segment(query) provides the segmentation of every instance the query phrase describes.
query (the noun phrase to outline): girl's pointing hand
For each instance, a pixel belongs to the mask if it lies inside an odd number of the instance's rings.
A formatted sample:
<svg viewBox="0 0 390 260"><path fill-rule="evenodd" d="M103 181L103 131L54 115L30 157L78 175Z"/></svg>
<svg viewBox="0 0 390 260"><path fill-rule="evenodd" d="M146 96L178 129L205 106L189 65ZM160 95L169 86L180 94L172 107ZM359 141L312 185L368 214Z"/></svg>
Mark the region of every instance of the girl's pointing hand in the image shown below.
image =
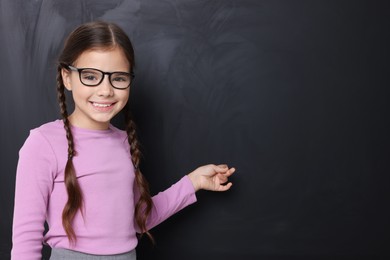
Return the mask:
<svg viewBox="0 0 390 260"><path fill-rule="evenodd" d="M225 191L229 190L232 185L232 183L228 181L228 178L235 172L235 168L229 168L226 164L218 165L209 164L209 165L202 166L190 173L188 175L196 191L201 190L199 189L214 191Z"/></svg>

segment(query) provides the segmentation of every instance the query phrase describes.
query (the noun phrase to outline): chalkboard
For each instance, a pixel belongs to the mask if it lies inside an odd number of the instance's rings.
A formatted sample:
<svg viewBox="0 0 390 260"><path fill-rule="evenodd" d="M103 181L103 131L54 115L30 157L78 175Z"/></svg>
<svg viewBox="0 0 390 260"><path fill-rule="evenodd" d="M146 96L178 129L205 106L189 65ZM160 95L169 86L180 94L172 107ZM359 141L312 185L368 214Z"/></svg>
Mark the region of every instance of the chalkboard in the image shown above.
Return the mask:
<svg viewBox="0 0 390 260"><path fill-rule="evenodd" d="M55 64L65 36L78 24L94 20L105 20L117 23L127 32L134 44L136 56L136 82L131 91L131 107L137 123L143 152L142 170L149 180L153 194L163 190L198 166L207 163L226 163L237 168L232 189L225 193L199 192L197 202L152 230L156 243L155 247L143 237L137 249L138 259L385 259L390 256L390 219L389 200L390 196L389 58L390 5L388 1L347 1L171 0L146 0L44 1L0 0L0 9L1 151L0 198L0 259L10 258L15 172L19 150L31 129L59 117L55 86ZM44 248L44 258L48 259L50 249ZM113 122L120 127L122 122L119 116Z"/></svg>

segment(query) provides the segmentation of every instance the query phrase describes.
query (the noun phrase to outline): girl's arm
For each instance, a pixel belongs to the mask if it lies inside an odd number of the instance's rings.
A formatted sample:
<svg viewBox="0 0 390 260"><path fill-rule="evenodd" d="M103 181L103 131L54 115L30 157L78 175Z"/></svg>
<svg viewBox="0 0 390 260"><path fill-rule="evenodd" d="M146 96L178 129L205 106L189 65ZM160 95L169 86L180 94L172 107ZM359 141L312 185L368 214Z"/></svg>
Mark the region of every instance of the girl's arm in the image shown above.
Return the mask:
<svg viewBox="0 0 390 260"><path fill-rule="evenodd" d="M234 173L235 169L233 168L229 168L225 165L219 165L219 166L210 164L198 168L194 171L184 177L165 191L159 193L152 198L153 202L153 207L147 222L147 229L149 230L162 222L171 216L192 203L196 202L195 192L201 189L216 191L227 191L232 185L231 183L227 183L229 177ZM139 197L138 189L135 186L135 194L136 202ZM137 232L141 231L137 226Z"/></svg>
<svg viewBox="0 0 390 260"><path fill-rule="evenodd" d="M17 168L14 211L13 226L13 235L12 239L13 245L11 253L12 260L37 259L41 259L41 254L45 219L48 200L53 183L52 174L53 168L54 156L49 145L42 135L36 131L32 131L19 153L19 160Z"/></svg>

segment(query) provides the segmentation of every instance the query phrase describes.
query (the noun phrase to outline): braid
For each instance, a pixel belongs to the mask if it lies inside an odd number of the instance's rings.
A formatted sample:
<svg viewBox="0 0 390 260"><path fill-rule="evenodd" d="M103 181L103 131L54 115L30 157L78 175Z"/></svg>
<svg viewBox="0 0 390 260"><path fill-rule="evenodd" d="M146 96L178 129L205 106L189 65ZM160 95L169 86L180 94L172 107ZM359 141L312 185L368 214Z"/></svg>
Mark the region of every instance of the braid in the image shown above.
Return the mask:
<svg viewBox="0 0 390 260"><path fill-rule="evenodd" d="M66 100L64 92L64 87L63 80L61 75L61 71L62 67L58 65L57 78L57 83L58 101L60 105L60 109L62 117L63 117L64 127L66 131L66 136L68 143L68 157L67 162L65 168L64 179L67 192L68 198L67 202L63 210L62 217L62 224L70 242L75 243L77 239L74 230L72 226L72 222L78 210L82 208L83 201L81 189L78 183L72 159L75 155L73 135L72 134L68 118L68 114L66 106Z"/></svg>
<svg viewBox="0 0 390 260"><path fill-rule="evenodd" d="M140 193L140 197L136 204L135 209L135 217L137 225L141 228L141 236L144 232L154 244L154 240L152 236L148 231L146 227L146 221L151 212L153 205L152 199L150 194L149 185L147 181L141 172L139 166L141 157L141 153L139 148L139 144L136 133L136 126L134 122L131 118L131 116L128 103L124 108L126 123L126 131L128 136L128 140L130 147L131 158L135 169L135 181Z"/></svg>

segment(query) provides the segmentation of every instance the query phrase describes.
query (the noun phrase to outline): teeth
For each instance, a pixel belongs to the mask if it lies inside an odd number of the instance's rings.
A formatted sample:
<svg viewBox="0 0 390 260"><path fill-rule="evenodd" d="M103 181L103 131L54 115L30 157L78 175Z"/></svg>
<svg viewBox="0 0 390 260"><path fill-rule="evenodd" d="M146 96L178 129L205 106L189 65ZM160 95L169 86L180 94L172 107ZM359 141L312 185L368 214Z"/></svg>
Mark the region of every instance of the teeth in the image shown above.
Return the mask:
<svg viewBox="0 0 390 260"><path fill-rule="evenodd" d="M92 102L93 106L100 107L108 107L112 105L113 104L102 104L93 102L93 104Z"/></svg>

